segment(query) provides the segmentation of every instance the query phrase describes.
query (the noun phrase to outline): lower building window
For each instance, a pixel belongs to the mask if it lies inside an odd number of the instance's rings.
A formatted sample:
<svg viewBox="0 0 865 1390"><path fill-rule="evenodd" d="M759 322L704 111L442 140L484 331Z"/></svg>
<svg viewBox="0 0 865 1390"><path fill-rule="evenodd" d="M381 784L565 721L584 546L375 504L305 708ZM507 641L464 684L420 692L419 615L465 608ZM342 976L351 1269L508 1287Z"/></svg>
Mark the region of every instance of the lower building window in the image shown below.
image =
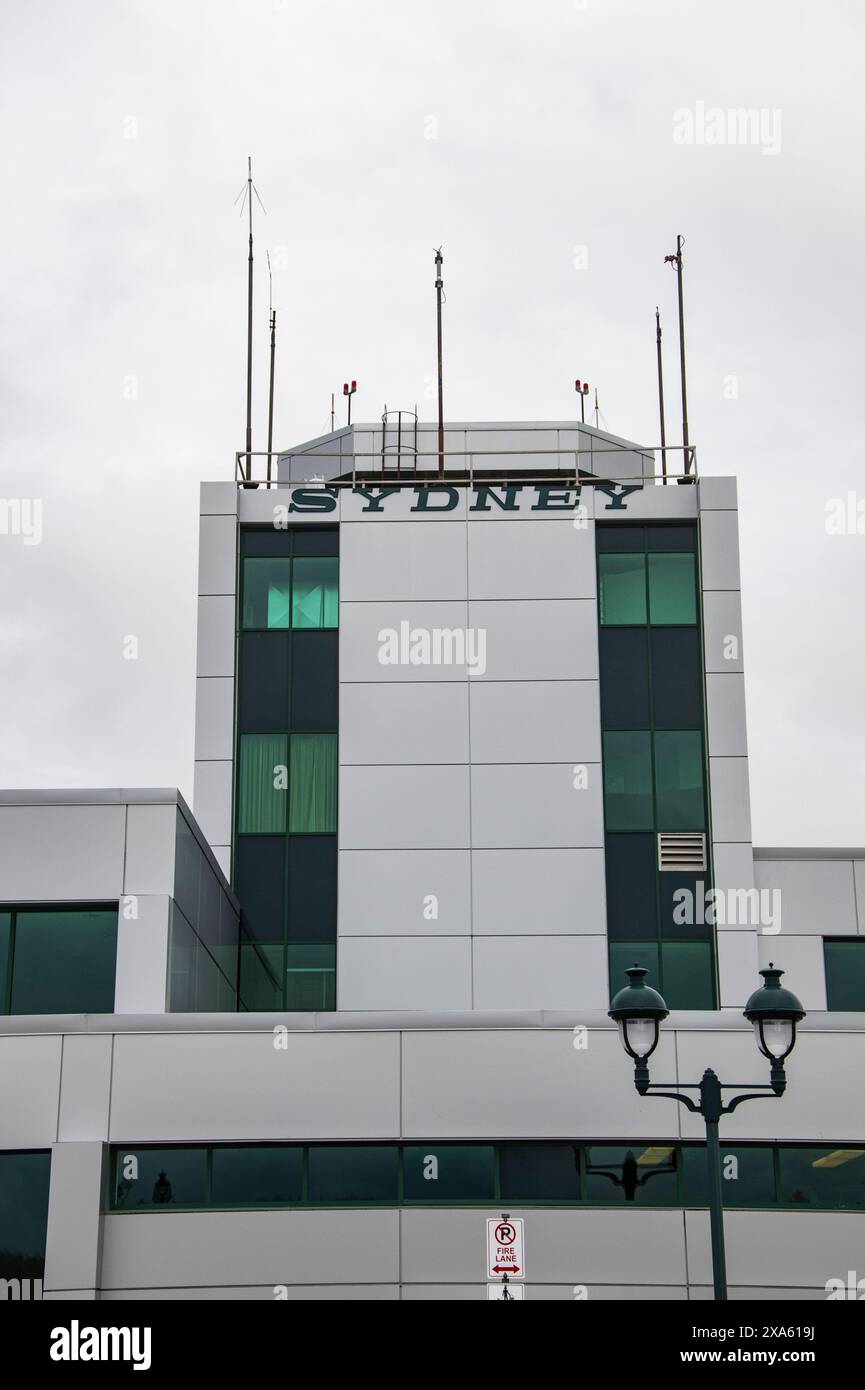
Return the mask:
<svg viewBox="0 0 865 1390"><path fill-rule="evenodd" d="M831 1011L865 1011L865 941L846 939L825 939L823 943L826 985L827 1009Z"/></svg>
<svg viewBox="0 0 865 1390"><path fill-rule="evenodd" d="M8 1014L69 1013L111 1013L114 1006L117 927L117 904L110 907L76 908L26 908L0 911L0 1012Z"/></svg>
<svg viewBox="0 0 865 1390"><path fill-rule="evenodd" d="M211 1208L439 1205L489 1206L506 1201L523 1205L705 1207L708 1200L706 1145L659 1139L611 1143L585 1141L578 1144L551 1141L367 1143L303 1143L113 1148L110 1209L124 1212ZM723 1204L727 1207L865 1211L865 1146L739 1144L721 1147ZM44 1248L48 1155L0 1155L0 1246L19 1252ZM4 1187L7 1158L19 1163L38 1159L42 1166L10 1178L9 1188Z"/></svg>
<svg viewBox="0 0 865 1390"><path fill-rule="evenodd" d="M6 1280L6 1298L30 1299L41 1298L41 1288L36 1285L44 1275L51 1156L47 1152L0 1152L0 1280Z"/></svg>

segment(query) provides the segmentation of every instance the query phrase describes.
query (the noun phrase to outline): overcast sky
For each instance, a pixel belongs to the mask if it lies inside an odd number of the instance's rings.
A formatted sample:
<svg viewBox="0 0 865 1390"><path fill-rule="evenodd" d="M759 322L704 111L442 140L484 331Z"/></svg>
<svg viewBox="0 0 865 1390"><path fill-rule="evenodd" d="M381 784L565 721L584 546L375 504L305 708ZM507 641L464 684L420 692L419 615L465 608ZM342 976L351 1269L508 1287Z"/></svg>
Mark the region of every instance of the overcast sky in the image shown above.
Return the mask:
<svg viewBox="0 0 865 1390"><path fill-rule="evenodd" d="M602 0L245 0L7 0L0 12L2 144L2 498L42 502L42 543L0 534L0 671L3 733L0 784L15 787L178 785L191 801L198 482L229 477L244 436L246 237L235 203L250 153L267 216L258 216L256 440L266 444L267 246L272 250L279 329L276 443L285 448L328 427L331 390L356 377L355 419L378 418L384 402L434 415L434 245L445 248L446 416L462 420L573 418L575 376L598 382L603 424L621 436L657 441L653 308L664 314L669 430L679 439L674 276L662 259L685 234L690 424L702 472L739 476L745 649L754 839L760 845L865 845L865 534L826 534L826 503L854 492L865 510L862 431L863 7L855 2L637 3ZM712 108L762 111L764 132L752 143L707 144ZM138 660L124 660L125 637L138 638Z"/></svg>

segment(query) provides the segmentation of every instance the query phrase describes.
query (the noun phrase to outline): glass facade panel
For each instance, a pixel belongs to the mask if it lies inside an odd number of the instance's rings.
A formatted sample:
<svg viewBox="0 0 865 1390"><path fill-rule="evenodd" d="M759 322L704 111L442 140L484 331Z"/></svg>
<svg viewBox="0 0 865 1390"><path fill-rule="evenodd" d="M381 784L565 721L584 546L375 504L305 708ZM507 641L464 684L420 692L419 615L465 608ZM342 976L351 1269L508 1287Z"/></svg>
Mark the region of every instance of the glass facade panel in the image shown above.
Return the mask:
<svg viewBox="0 0 865 1390"><path fill-rule="evenodd" d="M853 940L823 940L827 998L827 1009L831 1011L865 1011L865 942Z"/></svg>
<svg viewBox="0 0 865 1390"><path fill-rule="evenodd" d="M697 620L695 570L695 560L693 555L685 553L650 553L648 557L649 583L649 616L651 624L668 625L695 624Z"/></svg>
<svg viewBox="0 0 865 1390"><path fill-rule="evenodd" d="M625 971L638 964L649 971L646 983L663 993L660 981L660 943L646 940L635 940L628 942L612 941L609 945L610 983L611 995L629 984Z"/></svg>
<svg viewBox="0 0 865 1390"><path fill-rule="evenodd" d="M288 740L286 734L241 735L237 827L240 833L265 833L284 832L286 828L288 777Z"/></svg>
<svg viewBox="0 0 865 1390"><path fill-rule="evenodd" d="M658 933L656 895L656 871L657 855L655 834L608 834L606 841L607 928L609 937L624 939L644 938L657 939Z"/></svg>
<svg viewBox="0 0 865 1390"><path fill-rule="evenodd" d="M337 734L301 734L291 735L291 760L289 830L293 833L332 833L336 831L337 765Z"/></svg>
<svg viewBox="0 0 865 1390"><path fill-rule="evenodd" d="M646 624L646 601L645 556L641 553L602 553L598 557L599 591L599 609L601 625Z"/></svg>
<svg viewBox="0 0 865 1390"><path fill-rule="evenodd" d="M653 721L655 728L676 729L701 729L703 725L703 690L699 628L694 627L649 629L651 649L651 678L653 709Z"/></svg>
<svg viewBox="0 0 865 1390"><path fill-rule="evenodd" d="M604 732L604 787L606 828L611 831L634 830L651 830L654 824L652 780L651 734L647 731Z"/></svg>
<svg viewBox="0 0 865 1390"><path fill-rule="evenodd" d="M513 1201L577 1201L580 1197L580 1149L577 1145L532 1143L520 1144L504 1144L499 1147L501 1198Z"/></svg>
<svg viewBox="0 0 865 1390"><path fill-rule="evenodd" d="M669 1009L709 1010L715 1007L711 944L706 941L667 941L661 943L661 991Z"/></svg>
<svg viewBox="0 0 865 1390"><path fill-rule="evenodd" d="M114 1153L114 1206L123 1209L146 1207L197 1207L205 1205L207 1200L207 1148L168 1147L159 1149L139 1148L118 1148Z"/></svg>
<svg viewBox="0 0 865 1390"><path fill-rule="evenodd" d="M211 1173L211 1206L274 1206L299 1202L302 1196L303 1146L226 1147L213 1149Z"/></svg>
<svg viewBox="0 0 865 1390"><path fill-rule="evenodd" d="M287 730L289 717L289 634L281 632L249 632L240 634L238 724L242 732L264 733Z"/></svg>
<svg viewBox="0 0 865 1390"><path fill-rule="evenodd" d="M702 737L699 731L659 731L654 736L657 815L657 828L664 831L685 830L703 830L705 826Z"/></svg>
<svg viewBox="0 0 865 1390"><path fill-rule="evenodd" d="M312 1203L377 1202L395 1205L398 1197L398 1147L368 1144L364 1145L309 1146L308 1200Z"/></svg>
<svg viewBox="0 0 865 1390"><path fill-rule="evenodd" d="M723 1146L721 1150L722 1200L725 1207L773 1206L776 1202L773 1150L769 1147L737 1147ZM708 1206L708 1179L705 1147L683 1148L683 1199L686 1206Z"/></svg>
<svg viewBox="0 0 865 1390"><path fill-rule="evenodd" d="M800 1148L782 1147L780 1153L780 1200L784 1205L857 1210L865 1209L865 1150L827 1147L823 1148L804 1146ZM843 1276L844 1271L836 1271Z"/></svg>
<svg viewBox="0 0 865 1390"><path fill-rule="evenodd" d="M675 1145L663 1145L627 1148L622 1146L594 1145L585 1150L585 1193L587 1201L609 1205L627 1202L645 1206L677 1206L677 1151Z"/></svg>
<svg viewBox="0 0 865 1390"><path fill-rule="evenodd" d="M243 560L243 593L242 624L243 628L266 629L284 629L290 626L291 613L290 584L291 560L286 556L249 556Z"/></svg>
<svg viewBox="0 0 865 1390"><path fill-rule="evenodd" d="M281 835L264 836L238 836L234 875L235 890L242 906L248 936L258 941L282 941L285 933L286 846L291 842Z"/></svg>
<svg viewBox="0 0 865 1390"><path fill-rule="evenodd" d="M404 1195L406 1201L433 1202L493 1200L495 1193L495 1151L492 1145L465 1145L404 1146Z"/></svg>
<svg viewBox="0 0 865 1390"><path fill-rule="evenodd" d="M58 1013L111 1013L114 1006L117 924L117 906L109 908L46 911L22 910L15 913L13 965L9 1010L12 1014Z"/></svg>
<svg viewBox="0 0 865 1390"><path fill-rule="evenodd" d="M338 558L334 556L327 557L311 556L295 558L293 574L292 620L294 628L336 628L338 624Z"/></svg>
<svg viewBox="0 0 865 1390"><path fill-rule="evenodd" d="M9 996L11 981L11 947L12 915L8 912L0 912L0 1013L7 1013L9 1008Z"/></svg>
<svg viewBox="0 0 865 1390"><path fill-rule="evenodd" d="M289 868L288 939L300 942L332 942L336 940L337 918L337 841L335 836L306 836L298 835L289 837Z"/></svg>
<svg viewBox="0 0 865 1390"><path fill-rule="evenodd" d="M335 945L324 945L316 943L292 944L286 947L285 1008L289 1010L308 1011L332 1011L335 1007Z"/></svg>
<svg viewBox="0 0 865 1390"><path fill-rule="evenodd" d="M651 724L649 691L648 630L644 627L601 627L599 634L600 676L603 695L603 723L605 728L644 728Z"/></svg>
<svg viewBox="0 0 865 1390"><path fill-rule="evenodd" d="M284 947L280 946L245 943L240 946L239 999L241 1011L258 1012L271 1012L283 1009L284 991Z"/></svg>
<svg viewBox="0 0 865 1390"><path fill-rule="evenodd" d="M49 1194L50 1152L0 1152L0 1279L34 1279L42 1277L44 1270Z"/></svg>
<svg viewBox="0 0 865 1390"><path fill-rule="evenodd" d="M338 631L297 631L292 634L291 729L298 731L332 731L338 728Z"/></svg>

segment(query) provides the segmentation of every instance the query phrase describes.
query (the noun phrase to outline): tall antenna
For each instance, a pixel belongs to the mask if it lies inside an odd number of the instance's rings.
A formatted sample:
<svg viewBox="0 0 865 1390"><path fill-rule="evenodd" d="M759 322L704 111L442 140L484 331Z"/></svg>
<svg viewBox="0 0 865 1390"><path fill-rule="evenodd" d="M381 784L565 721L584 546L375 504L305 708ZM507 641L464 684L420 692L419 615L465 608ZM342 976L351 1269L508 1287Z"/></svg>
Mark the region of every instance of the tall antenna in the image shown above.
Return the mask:
<svg viewBox="0 0 865 1390"><path fill-rule="evenodd" d="M267 482L271 481L273 426L276 333L276 312L273 307L272 284L272 274L269 250L267 258L269 281L269 300L270 322L270 370L269 393L267 450Z"/></svg>
<svg viewBox="0 0 865 1390"><path fill-rule="evenodd" d="M665 264L674 264L677 274L679 333L681 389L682 397L682 423L684 454L684 469L686 477L690 472L691 462L689 442L685 356L683 296L683 253L684 239L680 234L677 238L677 253L665 256Z"/></svg>
<svg viewBox="0 0 865 1390"><path fill-rule="evenodd" d="M331 432L335 432L335 393L331 392Z"/></svg>
<svg viewBox="0 0 865 1390"><path fill-rule="evenodd" d="M441 248L437 248L435 254L436 278L435 282L437 301L437 354L438 376L438 473L440 478L444 476L444 436L443 413L443 370L442 347L442 319L443 285L442 273L443 259Z"/></svg>
<svg viewBox="0 0 865 1390"><path fill-rule="evenodd" d="M661 324L658 305L656 308L656 338L660 425L663 482L665 486L667 482L665 419L662 354L662 335Z"/></svg>
<svg viewBox="0 0 865 1390"><path fill-rule="evenodd" d="M240 202L240 215L243 215L244 208L248 205L249 234L248 287L247 400L246 427L246 480L251 481L252 433L252 337L253 313L253 193L264 213L264 206L252 179L251 164L251 156L248 156L248 177L235 202Z"/></svg>
<svg viewBox="0 0 865 1390"><path fill-rule="evenodd" d="M595 427L599 429L599 414L598 393L597 386L594 390L594 405Z"/></svg>

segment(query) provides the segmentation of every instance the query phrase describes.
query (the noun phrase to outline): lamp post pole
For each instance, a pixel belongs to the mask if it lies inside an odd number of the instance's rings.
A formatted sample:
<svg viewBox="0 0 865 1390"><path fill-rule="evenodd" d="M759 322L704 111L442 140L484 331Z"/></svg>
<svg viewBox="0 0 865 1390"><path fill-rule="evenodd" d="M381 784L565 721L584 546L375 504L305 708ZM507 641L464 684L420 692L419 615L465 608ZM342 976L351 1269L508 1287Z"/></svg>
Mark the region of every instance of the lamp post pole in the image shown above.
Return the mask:
<svg viewBox="0 0 865 1390"><path fill-rule="evenodd" d="M625 973L630 983L612 999L609 1015L619 1026L623 1046L635 1062L634 1082L639 1095L672 1099L703 1117L706 1130L706 1150L714 1293L716 1301L727 1301L727 1293L719 1123L723 1115L732 1113L741 1104L749 1099L782 1098L786 1088L784 1062L795 1046L797 1023L806 1015L798 998L779 983L783 971L771 965L760 972L765 983L750 996L743 1014L753 1025L759 1050L770 1062L770 1082L765 1084L756 1083L724 1103L724 1090L739 1090L739 1083L722 1083L712 1068L706 1069L699 1083L682 1083L682 1089L671 1089L674 1083L651 1083L649 1074L648 1059L658 1044L661 1022L670 1013L662 996L644 983L648 971L636 964ZM698 1101L687 1092L698 1091Z"/></svg>

